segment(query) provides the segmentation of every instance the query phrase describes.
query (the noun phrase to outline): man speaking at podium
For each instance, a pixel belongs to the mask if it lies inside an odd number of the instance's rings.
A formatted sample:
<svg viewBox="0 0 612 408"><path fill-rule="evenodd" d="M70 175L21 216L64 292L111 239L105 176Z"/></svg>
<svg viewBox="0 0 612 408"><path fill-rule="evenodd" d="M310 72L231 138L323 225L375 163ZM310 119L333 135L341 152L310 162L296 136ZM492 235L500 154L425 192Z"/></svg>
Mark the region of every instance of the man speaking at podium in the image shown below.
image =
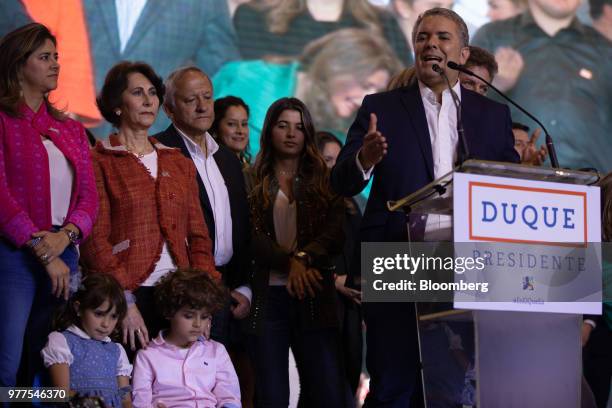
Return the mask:
<svg viewBox="0 0 612 408"><path fill-rule="evenodd" d="M370 177L374 177L372 188L361 225L360 238L362 242L382 242L403 241L407 239L407 217L401 212L388 212L386 201L401 199L452 170L458 157L497 161L518 162L519 158L515 150L509 108L459 86L458 72L447 68L447 62L465 63L469 56L469 35L465 22L452 10L435 8L422 13L414 26L412 39L415 52L417 84L385 92L366 96L354 122L349 130L346 143L332 172L331 181L337 192L346 196L356 195L366 186ZM415 387L418 365L417 335L414 303L365 303L364 316L367 327L367 367L371 376L370 391L366 400L366 407L408 407ZM449 226L450 220L433 216L426 219L410 217L411 240L435 237L435 231ZM446 74L460 102L466 149L459 136L457 111L444 76L434 70Z"/></svg>

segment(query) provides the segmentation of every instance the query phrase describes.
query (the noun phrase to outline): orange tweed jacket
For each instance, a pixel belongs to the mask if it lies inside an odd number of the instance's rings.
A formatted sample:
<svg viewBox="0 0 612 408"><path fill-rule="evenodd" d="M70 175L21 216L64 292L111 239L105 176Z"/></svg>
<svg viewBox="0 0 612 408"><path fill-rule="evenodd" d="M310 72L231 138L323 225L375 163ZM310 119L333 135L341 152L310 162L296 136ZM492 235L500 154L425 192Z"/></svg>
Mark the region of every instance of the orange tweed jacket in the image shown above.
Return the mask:
<svg viewBox="0 0 612 408"><path fill-rule="evenodd" d="M211 243L199 201L195 167L190 159L185 158L179 150L167 147L152 138L158 157L158 174L155 180L143 164L111 135L108 141L99 141L92 154L100 207L99 214L90 237L81 246L83 263L87 271L113 274L125 290L134 290L152 273L161 253L164 240L177 267L192 267L201 269L217 279L221 276L215 269Z"/></svg>

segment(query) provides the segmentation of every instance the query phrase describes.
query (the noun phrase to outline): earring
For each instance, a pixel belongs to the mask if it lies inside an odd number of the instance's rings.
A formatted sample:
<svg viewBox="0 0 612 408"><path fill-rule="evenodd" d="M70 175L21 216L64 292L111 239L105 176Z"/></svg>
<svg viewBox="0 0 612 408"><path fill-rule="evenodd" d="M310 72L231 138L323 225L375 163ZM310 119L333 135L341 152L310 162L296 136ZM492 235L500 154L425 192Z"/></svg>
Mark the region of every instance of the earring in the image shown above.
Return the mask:
<svg viewBox="0 0 612 408"><path fill-rule="evenodd" d="M116 109L118 110L115 110L115 114L118 116L122 115L121 114L121 110L120 109Z"/></svg>

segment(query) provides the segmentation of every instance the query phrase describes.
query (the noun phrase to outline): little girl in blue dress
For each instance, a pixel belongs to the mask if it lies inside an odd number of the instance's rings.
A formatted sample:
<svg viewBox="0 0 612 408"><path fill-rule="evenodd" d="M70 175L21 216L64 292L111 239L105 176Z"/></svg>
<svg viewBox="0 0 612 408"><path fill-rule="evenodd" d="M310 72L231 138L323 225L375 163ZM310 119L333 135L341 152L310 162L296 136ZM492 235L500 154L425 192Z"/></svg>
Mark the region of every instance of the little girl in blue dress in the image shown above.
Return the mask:
<svg viewBox="0 0 612 408"><path fill-rule="evenodd" d="M45 365L49 370L53 386L68 389L71 395L101 398L105 406L121 407L123 403L130 406L130 387L129 383L132 367L122 346L111 341L110 336L119 322L125 317L127 309L124 293L117 281L109 275L101 274L92 274L85 278L78 290L68 302L65 308L55 321L55 331L50 334L46 346L41 352Z"/></svg>

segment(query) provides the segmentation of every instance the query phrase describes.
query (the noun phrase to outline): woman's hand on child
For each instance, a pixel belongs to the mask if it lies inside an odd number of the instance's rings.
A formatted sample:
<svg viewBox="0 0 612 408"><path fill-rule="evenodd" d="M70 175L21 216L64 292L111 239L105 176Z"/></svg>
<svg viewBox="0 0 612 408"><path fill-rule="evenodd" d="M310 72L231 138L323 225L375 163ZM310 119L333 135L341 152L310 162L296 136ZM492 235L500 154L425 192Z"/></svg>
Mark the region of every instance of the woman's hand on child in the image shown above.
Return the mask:
<svg viewBox="0 0 612 408"><path fill-rule="evenodd" d="M32 234L32 238L43 238L34 248L32 248L36 256L44 263L53 261L56 258L63 253L66 248L70 243L68 236L64 232L58 231L59 232L41 231Z"/></svg>
<svg viewBox="0 0 612 408"><path fill-rule="evenodd" d="M123 334L123 343L130 346L131 350L136 350L136 340L137 338L144 349L148 345L149 339L148 331L141 315L135 303L128 307L127 314L122 324Z"/></svg>
<svg viewBox="0 0 612 408"><path fill-rule="evenodd" d="M70 268L59 258L55 258L44 266L51 281L52 289L51 291L54 296L59 297L63 295L64 299L68 301L69 293Z"/></svg>

